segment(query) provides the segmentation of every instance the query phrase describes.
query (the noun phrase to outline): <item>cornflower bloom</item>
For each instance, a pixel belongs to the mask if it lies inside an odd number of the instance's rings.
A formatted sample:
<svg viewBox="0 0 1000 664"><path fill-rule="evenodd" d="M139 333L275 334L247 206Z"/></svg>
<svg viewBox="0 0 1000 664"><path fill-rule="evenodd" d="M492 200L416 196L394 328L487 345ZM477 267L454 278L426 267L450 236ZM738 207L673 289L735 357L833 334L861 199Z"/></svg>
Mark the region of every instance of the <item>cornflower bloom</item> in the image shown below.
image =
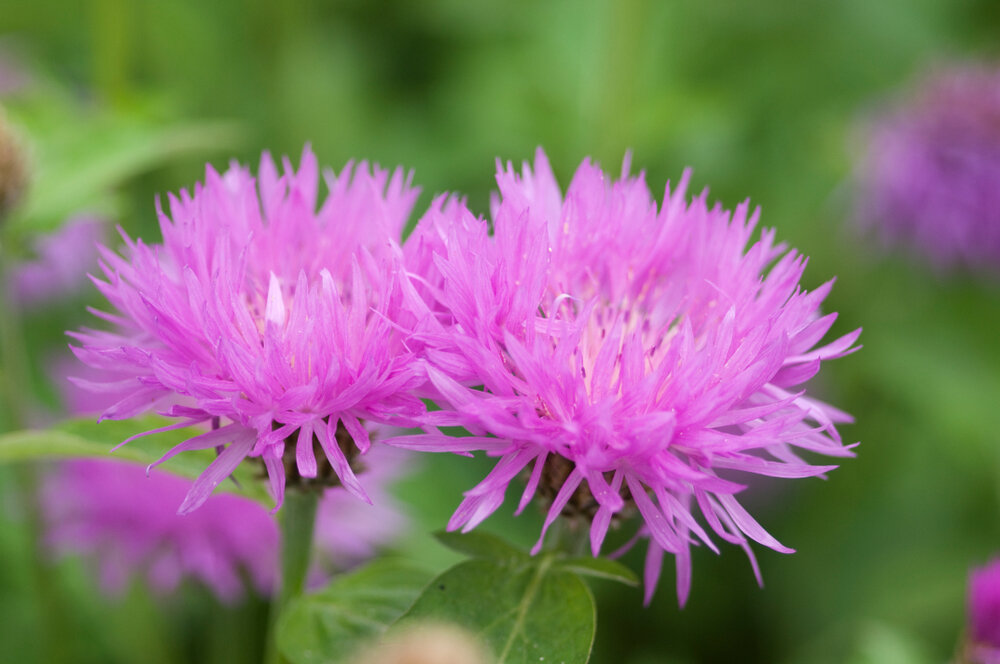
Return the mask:
<svg viewBox="0 0 1000 664"><path fill-rule="evenodd" d="M131 575L143 575L155 591L172 592L185 577L205 584L222 602L233 602L242 597L246 582L262 595L271 594L276 586L279 536L276 520L263 505L233 494L212 495L195 513L178 515L175 508L191 488L191 481L156 469L148 477L142 466L115 460L85 460L64 462L44 481L42 499L48 526L47 545L60 554L85 554L98 561L100 583L108 593L121 592ZM407 521L386 490L387 484L398 477L403 469L401 452L384 447L370 452L369 490L378 503L370 506L350 497L342 487L328 488L319 503L312 579L323 579L328 571L346 569L374 555L379 547L389 544L407 529Z"/></svg>
<svg viewBox="0 0 1000 664"><path fill-rule="evenodd" d="M962 266L995 270L1000 263L1000 143L1000 69L985 66L941 67L920 80L912 91L875 116L866 132L866 151L859 168L858 185L860 192L858 216L888 243L908 244L940 268Z"/></svg>
<svg viewBox="0 0 1000 664"><path fill-rule="evenodd" d="M676 556L678 601L686 602L691 578L690 544L701 543L718 552L710 533L745 549L760 580L748 539L782 552L791 552L763 529L737 500L739 473L795 478L821 475L836 466L810 464L797 454L801 450L836 457L851 457L834 424L851 420L847 414L807 396L802 386L826 361L851 352L860 329L817 348L837 316L817 311L833 282L807 293L798 285L807 260L776 242L770 229L751 242L758 216L744 203L732 213L706 204L707 192L685 203L688 172L658 210L642 175L630 178L627 159L620 179L612 182L591 161L583 161L563 198L544 154L538 150L533 169L526 164L521 175L499 165L499 195L492 204L493 233L458 201L438 198L407 241L408 268L419 274L412 298L427 301L417 336L427 345L428 373L442 409L424 416L426 434L392 439L392 444L413 449L465 453L482 450L500 460L485 479L469 491L449 522L449 529L471 530L502 505L509 483L523 471L529 474L518 513L539 493L549 505L537 551L548 528L560 515L589 521L590 550L598 556L611 523L637 511L643 520L635 538L649 538L645 575L646 601L652 599L665 551ZM471 437L448 437L439 426L467 427Z"/></svg>
<svg viewBox="0 0 1000 664"><path fill-rule="evenodd" d="M112 331L85 330L71 335L81 344L73 350L83 362L105 373L105 382L78 381L89 389L131 393L104 411L102 418L123 419L154 409L181 420L167 429L211 421L213 428L174 447L160 462L182 451L214 448L220 453L190 489L178 511L193 511L247 457L262 458L279 508L287 481L323 484L341 483L353 495L369 500L350 465L355 455L367 452L371 444L363 421L388 422L420 414L425 408L411 390L425 380L414 355L404 344L407 324L399 283L401 256L397 241L418 193L402 172L349 164L338 174L324 173L329 193L317 210L319 171L316 159L307 146L297 173L286 159L281 174L267 152L262 157L257 181L236 163L222 176L208 166L204 183L169 199L169 216L157 205L163 244L151 246L122 234L126 256L101 248L103 279L93 281L119 313L93 312L114 326Z"/></svg>

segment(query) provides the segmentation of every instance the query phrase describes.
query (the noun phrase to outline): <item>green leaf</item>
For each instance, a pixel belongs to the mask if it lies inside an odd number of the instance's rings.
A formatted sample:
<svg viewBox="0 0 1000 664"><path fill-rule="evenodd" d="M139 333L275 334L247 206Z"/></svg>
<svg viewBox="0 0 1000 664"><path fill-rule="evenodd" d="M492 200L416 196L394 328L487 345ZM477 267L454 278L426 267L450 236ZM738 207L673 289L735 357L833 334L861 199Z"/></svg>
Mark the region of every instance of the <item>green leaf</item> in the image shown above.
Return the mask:
<svg viewBox="0 0 1000 664"><path fill-rule="evenodd" d="M16 209L9 224L14 229L46 232L55 229L70 215L85 210L107 210L112 189L128 179L157 167L181 155L203 153L240 143L242 130L233 122L204 122L162 126L151 120L107 113L89 116L78 112L67 125L51 127L28 125L36 141L32 184L23 204Z"/></svg>
<svg viewBox="0 0 1000 664"><path fill-rule="evenodd" d="M23 430L0 434L0 463L88 457L125 461L146 465L157 462L170 448L204 431L191 426L140 438L111 453L113 447L134 434L162 427L176 421L156 416L147 416L130 420L97 422L90 418L69 420L47 430ZM234 481L225 481L218 486L220 490L236 493L271 507L273 502L260 479L262 473L254 464L242 463L232 475ZM182 452L161 466L162 470L191 479L198 477L206 468L216 454L211 450Z"/></svg>
<svg viewBox="0 0 1000 664"><path fill-rule="evenodd" d="M565 569L583 575L615 581L631 586L639 585L639 579L633 570L617 561L606 558L596 558L588 556L581 556L557 560L556 565L561 569Z"/></svg>
<svg viewBox="0 0 1000 664"><path fill-rule="evenodd" d="M586 584L575 574L558 566L551 555L528 559L501 561L480 559L463 562L434 579L398 624L409 625L415 620L446 621L468 629L485 642L496 658L496 664L523 664L545 662L583 664L588 661L593 643L596 621L594 600Z"/></svg>
<svg viewBox="0 0 1000 664"><path fill-rule="evenodd" d="M516 548L501 538L485 532L476 531L464 534L444 531L434 532L434 537L447 548L474 558L482 558L499 561L512 559L521 560L529 558L528 554Z"/></svg>
<svg viewBox="0 0 1000 664"><path fill-rule="evenodd" d="M352 573L336 578L325 589L302 596L291 602L282 614L277 627L277 644L282 655L295 664L314 664L339 662L351 657L361 644L383 633L413 602L427 583L430 575L403 562L390 559L380 559Z"/></svg>

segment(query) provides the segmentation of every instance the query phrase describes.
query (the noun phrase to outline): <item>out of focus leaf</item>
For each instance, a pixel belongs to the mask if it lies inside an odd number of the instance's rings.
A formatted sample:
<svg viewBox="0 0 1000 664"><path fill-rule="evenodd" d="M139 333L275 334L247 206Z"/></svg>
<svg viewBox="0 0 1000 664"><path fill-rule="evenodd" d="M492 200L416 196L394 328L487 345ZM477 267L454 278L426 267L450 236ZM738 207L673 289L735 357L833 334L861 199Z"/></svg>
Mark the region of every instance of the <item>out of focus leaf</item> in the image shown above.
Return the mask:
<svg viewBox="0 0 1000 664"><path fill-rule="evenodd" d="M278 648L285 657L295 664L314 664L340 662L351 657L360 645L384 632L411 604L429 580L430 575L403 562L389 559L381 559L349 574L336 578L322 590L302 596L293 601L282 614L277 629Z"/></svg>
<svg viewBox="0 0 1000 664"><path fill-rule="evenodd" d="M172 430L137 439L111 453L111 448L132 435L169 425L171 421L154 415L130 420L97 422L91 419L69 420L51 429L39 430L23 430L0 434L0 463L38 460L89 457L133 462L143 465L148 465L157 461L172 447L203 432L193 427ZM233 479L219 484L221 490L236 493L270 506L273 502L259 479L260 473L252 464L244 463L231 475ZM202 473L215 456L212 450L182 452L164 464L161 469L192 480Z"/></svg>
<svg viewBox="0 0 1000 664"><path fill-rule="evenodd" d="M596 621L594 600L585 583L575 574L559 567L553 555L542 555L534 558L502 561L479 559L463 562L436 577L398 624L412 625L414 621L444 621L468 629L491 649L498 664L522 664L544 662L562 662L566 664L581 664L588 661L593 643Z"/></svg>
<svg viewBox="0 0 1000 664"><path fill-rule="evenodd" d="M238 142L240 133L236 124L224 122L209 122L164 126L122 118L102 118L89 122L77 122L71 131L56 131L44 136L36 151L32 183L26 201L15 211L10 223L15 230L47 233L57 227L70 215L81 210L106 210L111 189L124 181L181 155L231 146Z"/></svg>
<svg viewBox="0 0 1000 664"><path fill-rule="evenodd" d="M556 564L559 568L574 572L578 574L615 581L631 586L636 586L639 582L637 575L631 569L619 562L606 558L596 558L588 556L580 556L557 560Z"/></svg>
<svg viewBox="0 0 1000 664"><path fill-rule="evenodd" d="M522 560L528 558L528 554L521 551L497 536L488 533L477 531L463 534L452 532L441 531L434 533L435 538L449 549L476 558L482 558L501 561L506 560Z"/></svg>
<svg viewBox="0 0 1000 664"><path fill-rule="evenodd" d="M891 626L879 623L868 625L861 633L857 650L854 656L849 660L851 664L931 664L935 659L926 650L925 646L911 635Z"/></svg>

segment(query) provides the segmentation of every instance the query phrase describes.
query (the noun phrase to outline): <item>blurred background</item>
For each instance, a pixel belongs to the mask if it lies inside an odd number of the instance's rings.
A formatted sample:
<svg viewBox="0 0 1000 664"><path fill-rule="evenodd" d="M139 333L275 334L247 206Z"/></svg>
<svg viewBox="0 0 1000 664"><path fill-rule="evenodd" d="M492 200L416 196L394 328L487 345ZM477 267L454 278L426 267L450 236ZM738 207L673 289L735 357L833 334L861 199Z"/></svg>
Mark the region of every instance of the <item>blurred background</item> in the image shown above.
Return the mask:
<svg viewBox="0 0 1000 664"><path fill-rule="evenodd" d="M743 553L730 546L720 556L696 548L691 602L679 611L668 571L650 608L642 608L640 591L596 583L598 630L593 662L632 664L714 662L944 662L951 656L964 628L967 571L1000 554L1000 334L1000 282L995 273L932 269L906 251L881 248L855 227L855 183L867 119L928 68L949 61L995 61L1000 47L1000 5L995 0L685 1L620 0L300 2L246 1L0 0L0 104L30 155L29 188L4 229L8 253L27 263L45 253L36 239L71 219L96 219L111 245L114 225L156 242L154 196L200 181L206 160L223 169L231 157L255 167L262 149L295 159L309 141L322 162L338 170L351 158L408 167L423 188L418 213L438 191L461 190L475 210L486 214L496 158L520 162L543 145L563 186L588 154L616 173L627 149L657 195L689 165L695 186L730 208L748 197L782 239L811 257L804 284L810 289L837 275L826 309L841 313L832 336L863 326L861 353L825 365L813 391L858 419L840 431L862 445L828 480L764 481L747 492L746 506L771 533L798 552L790 557L759 549L765 587L758 589ZM151 595L138 583L122 596L106 598L84 562L62 558L50 572L64 599L59 616L48 615L27 573L39 557L16 499L7 495L0 516L0 660L46 662L46 641L57 640L69 662L250 661L261 635L233 625L264 625L261 599L226 608L193 583L167 598ZM67 346L63 331L88 322L83 305L99 301L83 274L89 265L63 280L59 296L21 307L31 384L23 387L24 416L33 425L59 419L69 406L51 376ZM455 560L424 533L440 528L485 464L438 456L395 487L417 525L397 548L435 570ZM510 518L512 503L485 527L528 543L538 522ZM642 557L625 558L640 570Z"/></svg>

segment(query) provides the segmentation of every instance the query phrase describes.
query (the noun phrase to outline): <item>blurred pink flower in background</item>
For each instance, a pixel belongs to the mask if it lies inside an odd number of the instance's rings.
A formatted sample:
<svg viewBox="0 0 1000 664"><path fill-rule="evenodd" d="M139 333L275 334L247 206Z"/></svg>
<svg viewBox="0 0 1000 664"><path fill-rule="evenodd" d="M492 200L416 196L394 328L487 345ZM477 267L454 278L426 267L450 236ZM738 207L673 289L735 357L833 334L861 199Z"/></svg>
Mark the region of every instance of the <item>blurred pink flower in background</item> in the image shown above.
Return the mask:
<svg viewBox="0 0 1000 664"><path fill-rule="evenodd" d="M223 493L212 495L199 510L178 516L176 507L190 489L192 481L156 469L147 477L144 466L115 460L87 459L64 462L45 478L42 501L49 528L47 541L52 550L62 555L83 555L98 566L101 586L110 593L119 593L133 576L143 576L155 591L173 591L184 578L204 584L226 603L242 598L247 581L258 594L270 594L276 583L279 534L276 520L266 507L241 496ZM406 533L409 524L397 501L388 493L388 485L406 471L408 454L398 450L379 448L371 451L371 470L365 475L375 506L359 502L340 487L326 490L317 514L312 581L318 584L330 574L356 566Z"/></svg>
<svg viewBox="0 0 1000 664"><path fill-rule="evenodd" d="M858 171L859 207L857 215L888 244L901 244L910 246L940 268L962 266L1000 271L1000 67L988 64L941 66L929 72L909 90L872 118L864 134L864 153Z"/></svg>
<svg viewBox="0 0 1000 664"><path fill-rule="evenodd" d="M276 577L278 532L276 522L263 507L243 497L223 494L213 496L203 509L186 516L177 515L176 506L190 488L189 481L162 471L153 471L147 479L144 467L116 460L85 460L69 461L46 477L42 499L50 526L48 541L56 551L90 554L99 566L101 586L109 592L120 592L132 574L142 572L156 591L171 591L187 575L207 585L223 601L233 602L243 594L243 571L259 593L270 592Z"/></svg>
<svg viewBox="0 0 1000 664"><path fill-rule="evenodd" d="M67 220L63 226L49 234L37 236L33 242L34 258L18 263L12 268L9 279L12 299L23 309L35 308L56 300L67 298L80 293L90 282L86 275L98 266L97 244L104 239L105 223L102 219L89 216L78 216Z"/></svg>

